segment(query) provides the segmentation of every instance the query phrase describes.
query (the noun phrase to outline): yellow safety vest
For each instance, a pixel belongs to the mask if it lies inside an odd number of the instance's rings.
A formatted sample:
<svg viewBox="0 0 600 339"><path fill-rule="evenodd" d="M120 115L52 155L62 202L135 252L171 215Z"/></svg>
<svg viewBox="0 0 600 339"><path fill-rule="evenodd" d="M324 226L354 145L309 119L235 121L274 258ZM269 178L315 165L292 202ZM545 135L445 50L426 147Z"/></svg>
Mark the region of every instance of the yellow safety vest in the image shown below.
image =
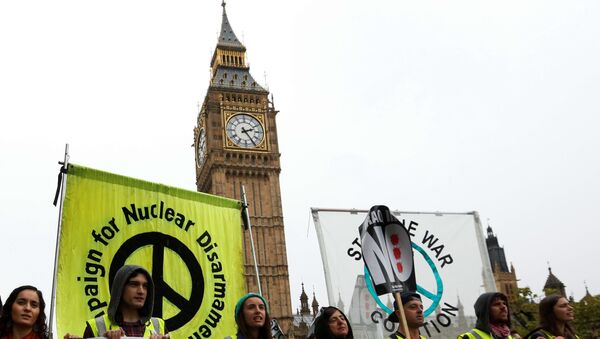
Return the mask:
<svg viewBox="0 0 600 339"><path fill-rule="evenodd" d="M472 331L461 334L457 338L460 339L464 338L464 336L466 336L470 339L492 339L492 335L489 333L487 333L475 328ZM509 335L508 339L513 339L513 337Z"/></svg>
<svg viewBox="0 0 600 339"><path fill-rule="evenodd" d="M103 316L91 319L86 322L90 327L95 337L103 336L107 331L119 329L120 327L118 324L114 323L109 319L108 315L103 315ZM143 337L149 337L154 334L164 334L165 330L165 324L163 319L159 318L152 317L146 322Z"/></svg>
<svg viewBox="0 0 600 339"><path fill-rule="evenodd" d="M400 335L396 332L397 333L394 333L385 339L405 339L404 337ZM420 339L427 339L424 336L420 335Z"/></svg>
<svg viewBox="0 0 600 339"><path fill-rule="evenodd" d="M549 332L543 329L539 329L539 333L540 332L548 339L553 339L554 337L554 335L553 335ZM575 335L575 338L579 339L579 336L577 335ZM536 338L531 338L534 339Z"/></svg>

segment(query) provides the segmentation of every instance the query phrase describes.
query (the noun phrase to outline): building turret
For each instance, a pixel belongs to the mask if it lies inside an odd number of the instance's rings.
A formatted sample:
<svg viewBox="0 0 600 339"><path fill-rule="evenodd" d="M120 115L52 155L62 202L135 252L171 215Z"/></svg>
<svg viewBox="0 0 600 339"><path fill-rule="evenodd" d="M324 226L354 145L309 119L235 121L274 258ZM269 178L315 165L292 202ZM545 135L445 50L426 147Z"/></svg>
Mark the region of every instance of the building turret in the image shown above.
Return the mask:
<svg viewBox="0 0 600 339"><path fill-rule="evenodd" d="M498 239L494 234L492 228L488 224L487 230L487 234L486 243L490 260L491 266L494 272L509 272L504 250L499 244Z"/></svg>
<svg viewBox="0 0 600 339"><path fill-rule="evenodd" d="M315 293L313 290L313 299L311 305L313 313L313 316L317 317L316 316L319 310L319 304L317 300L316 299Z"/></svg>
<svg viewBox="0 0 600 339"><path fill-rule="evenodd" d="M300 313L301 315L305 315L310 314L310 310L308 304L308 297L306 293L305 292L304 285L302 282L302 292L300 298L301 304Z"/></svg>
<svg viewBox="0 0 600 339"><path fill-rule="evenodd" d="M510 270L507 264L504 248L499 245L498 238L494 233L490 225L488 225L487 230L486 244L491 265L496 285L497 290L507 295L513 301L517 296L518 291L517 280L514 266L511 263Z"/></svg>
<svg viewBox="0 0 600 339"><path fill-rule="evenodd" d="M458 319L458 324L457 324L461 331L466 330L467 330L468 325L467 324L467 320L464 313L464 307L460 300L460 296L457 296Z"/></svg>
<svg viewBox="0 0 600 339"><path fill-rule="evenodd" d="M552 267L548 267L549 273L545 284L543 288L544 291L546 296L553 294L559 294L566 298L565 285L552 273L551 268Z"/></svg>
<svg viewBox="0 0 600 339"><path fill-rule="evenodd" d="M343 302L341 297L341 293L338 293L338 299L337 308L343 311L344 313L344 308L345 306Z"/></svg>

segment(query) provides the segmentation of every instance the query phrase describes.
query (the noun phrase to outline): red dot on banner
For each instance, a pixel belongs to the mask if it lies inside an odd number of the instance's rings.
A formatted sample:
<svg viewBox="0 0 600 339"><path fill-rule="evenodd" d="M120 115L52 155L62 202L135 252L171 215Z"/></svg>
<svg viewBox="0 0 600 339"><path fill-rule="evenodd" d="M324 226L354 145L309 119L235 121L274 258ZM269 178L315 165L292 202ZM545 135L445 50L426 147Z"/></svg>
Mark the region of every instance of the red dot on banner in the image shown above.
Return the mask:
<svg viewBox="0 0 600 339"><path fill-rule="evenodd" d="M399 248L394 248L393 250L394 256L396 259L400 259L401 257L401 252Z"/></svg>
<svg viewBox="0 0 600 339"><path fill-rule="evenodd" d="M403 271L403 267L402 263L397 263L397 268L399 273L402 273Z"/></svg>
<svg viewBox="0 0 600 339"><path fill-rule="evenodd" d="M399 239L398 235L394 234L390 236L392 237L390 238L393 245L397 245L399 243Z"/></svg>

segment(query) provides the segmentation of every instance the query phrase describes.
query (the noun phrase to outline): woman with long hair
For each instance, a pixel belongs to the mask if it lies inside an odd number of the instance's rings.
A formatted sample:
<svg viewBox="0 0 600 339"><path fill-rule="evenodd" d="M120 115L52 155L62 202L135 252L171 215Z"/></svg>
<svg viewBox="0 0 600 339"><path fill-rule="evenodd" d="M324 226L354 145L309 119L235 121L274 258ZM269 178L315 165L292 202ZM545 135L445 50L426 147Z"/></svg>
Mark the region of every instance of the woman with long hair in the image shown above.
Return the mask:
<svg viewBox="0 0 600 339"><path fill-rule="evenodd" d="M271 330L271 320L269 314L268 304L264 297L256 293L249 293L239 299L235 306L235 319L238 330L236 334L238 339L272 339Z"/></svg>
<svg viewBox="0 0 600 339"><path fill-rule="evenodd" d="M540 327L536 328L526 336L526 339L545 339L579 339L571 325L571 321L574 319L573 308L565 297L558 295L550 295L541 300L539 305Z"/></svg>
<svg viewBox="0 0 600 339"><path fill-rule="evenodd" d="M46 316L44 312L45 306L45 302L42 295L42 292L33 286L25 285L17 288L10 294L2 308L2 312L0 316L0 339L49 339L48 328L46 322Z"/></svg>
<svg viewBox="0 0 600 339"><path fill-rule="evenodd" d="M314 338L319 339L353 339L353 334L352 329L348 320L344 313L339 309L330 305L329 307L323 307L313 322L314 330Z"/></svg>

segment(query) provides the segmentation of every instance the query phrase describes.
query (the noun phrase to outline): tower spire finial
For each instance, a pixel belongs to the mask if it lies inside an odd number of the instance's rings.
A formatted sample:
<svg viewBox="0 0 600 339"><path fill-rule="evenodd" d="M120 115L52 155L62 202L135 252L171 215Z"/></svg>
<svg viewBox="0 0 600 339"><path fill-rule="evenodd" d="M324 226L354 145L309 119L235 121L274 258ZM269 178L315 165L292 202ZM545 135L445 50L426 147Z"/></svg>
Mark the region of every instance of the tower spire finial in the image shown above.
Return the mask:
<svg viewBox="0 0 600 339"><path fill-rule="evenodd" d="M222 0L222 3L221 5L224 9L226 5L226 4L225 0Z"/></svg>

